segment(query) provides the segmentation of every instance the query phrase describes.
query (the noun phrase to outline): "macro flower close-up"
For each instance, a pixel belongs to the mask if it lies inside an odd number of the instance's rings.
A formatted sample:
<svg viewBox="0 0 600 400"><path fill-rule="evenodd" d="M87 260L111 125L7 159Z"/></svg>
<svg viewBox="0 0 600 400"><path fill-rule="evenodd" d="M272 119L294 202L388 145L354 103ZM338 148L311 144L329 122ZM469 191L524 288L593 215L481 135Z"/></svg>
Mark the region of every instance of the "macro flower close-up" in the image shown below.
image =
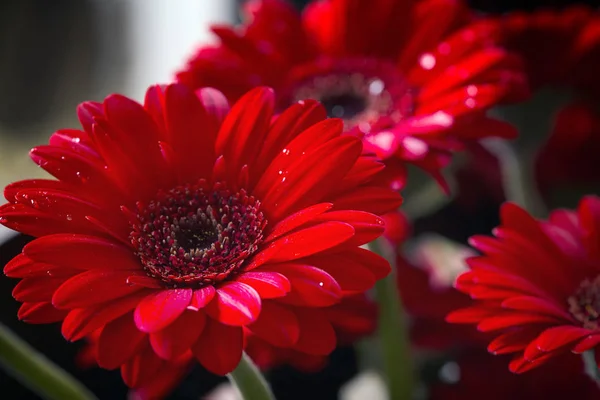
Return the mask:
<svg viewBox="0 0 600 400"><path fill-rule="evenodd" d="M547 221L536 220L516 205L507 202L501 209L501 225L494 230L494 237L474 236L469 242L483 254L467 260L470 270L460 275L456 281L456 288L475 299L475 305L454 311L447 316L449 322L475 324L478 330L496 336L488 345L488 351L494 354L514 354L509 370L519 373L536 367L561 354L571 352L579 354L589 351L593 352L600 339L600 197L590 196L583 199L576 211L563 209L553 211Z"/></svg>
<svg viewBox="0 0 600 400"><path fill-rule="evenodd" d="M440 170L451 162L451 153L462 148L465 143L487 137L513 138L517 133L510 125L487 116L485 111L496 105L525 98L528 91L519 59L493 43L493 24L478 21L462 1L446 0L401 1L369 0L326 0L311 2L301 15L283 0L255 0L244 4L244 25L237 27L216 25L211 29L219 39L219 44L201 47L191 58L186 67L177 74L177 80L193 88L205 86L217 87L230 99L235 99L254 86L267 85L275 88L278 95L277 108L282 109L298 99L312 98L323 102L329 116L343 118L345 131L363 138L367 148L386 160L395 172L394 182L404 182L407 164L413 164L427 171L445 186Z"/></svg>
<svg viewBox="0 0 600 400"><path fill-rule="evenodd" d="M77 112L83 129L62 129L52 135L48 145L33 148L31 158L57 179L22 180L6 187L5 194L8 203L0 208L0 221L6 226L35 237L3 270L8 277L21 278L12 295L22 303L18 318L29 323L62 322L62 334L72 342L101 329L96 350L98 365L109 369L120 368L124 381L131 387L141 386L169 361L191 354L208 370L217 374L230 373L242 357L245 329L267 342L317 356L327 355L336 347L336 335L326 308L340 302L344 296L364 292L389 273L389 265L382 257L358 247L383 234L383 220L375 214L388 212L400 206L400 195L373 183L383 164L363 155L361 140L342 134L342 121L325 118L325 110L314 101L300 102L273 118L273 91L265 88L254 89L232 106L214 89L191 90L179 84L149 88L143 106L120 95L111 95L101 103L87 102L80 105Z"/></svg>
<svg viewBox="0 0 600 400"><path fill-rule="evenodd" d="M0 13L0 89L0 300L0 387L7 400L343 400L596 399L600 394L600 172L600 8L597 0L183 0L58 1L8 0Z"/></svg>

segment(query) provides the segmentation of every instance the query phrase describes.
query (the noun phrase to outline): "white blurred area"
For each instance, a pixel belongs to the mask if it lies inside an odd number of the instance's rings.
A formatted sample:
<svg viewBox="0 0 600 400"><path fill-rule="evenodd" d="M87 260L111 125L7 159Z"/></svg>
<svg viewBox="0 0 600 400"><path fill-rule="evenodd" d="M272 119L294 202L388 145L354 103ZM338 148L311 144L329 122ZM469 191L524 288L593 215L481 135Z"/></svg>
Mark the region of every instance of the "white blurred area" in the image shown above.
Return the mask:
<svg viewBox="0 0 600 400"><path fill-rule="evenodd" d="M127 0L127 15L126 36L132 56L128 71L126 90L128 95L141 100L149 84L172 81L173 72L181 67L199 45L210 42L212 37L207 27L215 23L231 22L231 18L234 14L233 1L215 0ZM96 0L102 4L106 4L106 0Z"/></svg>
<svg viewBox="0 0 600 400"><path fill-rule="evenodd" d="M28 151L33 146L47 143L48 137L58 128L79 128L75 110L77 104L87 100L101 101L109 93L120 93L142 102L146 90L151 84L172 82L175 71L183 67L196 48L213 40L209 28L210 24L234 22L236 0L63 0L54 9L52 4L42 0L24 0L10 3L3 18L10 23L2 27L6 33L0 40L0 88L9 87L15 96L3 91L4 105L0 118L0 190L11 182L22 179L48 176L44 171L29 160ZM17 49L32 45L31 51L46 50L50 57L56 54L55 68L47 68L36 59ZM38 78L44 85L13 73L26 68L41 74ZM11 232L0 226L0 242ZM26 112L16 118L14 110ZM36 35L46 40L32 39ZM0 205L6 200L0 196Z"/></svg>

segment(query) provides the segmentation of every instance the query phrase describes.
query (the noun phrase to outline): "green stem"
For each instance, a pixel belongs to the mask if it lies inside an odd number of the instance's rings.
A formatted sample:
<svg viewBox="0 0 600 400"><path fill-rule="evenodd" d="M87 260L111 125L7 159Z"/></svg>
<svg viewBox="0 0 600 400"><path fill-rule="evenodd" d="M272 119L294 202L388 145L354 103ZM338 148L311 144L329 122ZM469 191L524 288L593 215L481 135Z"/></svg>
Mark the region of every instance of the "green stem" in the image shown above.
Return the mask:
<svg viewBox="0 0 600 400"><path fill-rule="evenodd" d="M0 324L0 364L9 374L43 398L54 400L91 400L96 398L89 390L58 366L39 353L28 344L17 336L2 324Z"/></svg>
<svg viewBox="0 0 600 400"><path fill-rule="evenodd" d="M413 398L414 384L412 358L410 352L410 345L404 312L396 284L394 267L390 275L377 283L375 287L376 299L379 305L379 315L378 334L382 351L385 376L391 400L409 400ZM391 246L381 238L369 245L371 250L387 259L391 265L395 266L395 258Z"/></svg>
<svg viewBox="0 0 600 400"><path fill-rule="evenodd" d="M247 355L243 352L243 356L235 370L228 374L228 377L231 382L238 390L243 400L275 400L268 383L257 367Z"/></svg>
<svg viewBox="0 0 600 400"><path fill-rule="evenodd" d="M502 139L490 139L485 142L485 147L497 157L501 170L504 193L507 200L515 202L534 216L540 218L546 216L547 211L543 201L538 193L534 175L534 157L523 152L519 153L510 143Z"/></svg>
<svg viewBox="0 0 600 400"><path fill-rule="evenodd" d="M595 358L594 349L586 351L582 355L583 359L586 373L595 381L600 385L600 370L598 369L598 365Z"/></svg>

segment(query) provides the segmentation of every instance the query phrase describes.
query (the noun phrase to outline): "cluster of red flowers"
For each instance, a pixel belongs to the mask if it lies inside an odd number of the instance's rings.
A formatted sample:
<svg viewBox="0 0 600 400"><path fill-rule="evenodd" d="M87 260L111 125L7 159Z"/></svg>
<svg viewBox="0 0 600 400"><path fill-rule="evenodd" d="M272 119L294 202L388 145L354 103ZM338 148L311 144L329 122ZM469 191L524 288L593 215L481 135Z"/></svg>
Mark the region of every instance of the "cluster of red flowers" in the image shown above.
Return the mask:
<svg viewBox="0 0 600 400"><path fill-rule="evenodd" d="M102 102L84 102L76 109L82 128L57 130L45 145L31 149L31 159L55 178L18 181L4 188L6 203L0 207L0 224L35 238L3 269L6 276L19 279L12 296L22 304L17 317L33 324L60 322L67 341L87 340L80 362L120 371L124 382L144 399L166 395L196 362L214 374L226 375L235 369L245 351L264 370L285 363L306 371L319 370L336 347L375 332L377 308L368 291L391 271L388 261L363 246L383 236L395 247L399 293L411 318L410 337L415 348L444 352L455 350L451 368L461 369L459 381L431 383L429 398L530 398L578 393L578 398L598 398L600 388L584 374L582 360L572 353L592 352L600 342L600 197L584 196L576 212L560 208L541 221L510 201L499 208L501 223L490 236L474 235L469 242L474 249L449 250L444 239L407 254L414 228L407 217L397 212L411 163L427 172L448 193L452 191L442 172L459 152L472 158L456 174L459 203L471 209L486 196L499 203L505 198L501 163L481 145L487 138L514 139L518 130L508 122L491 117L487 111L496 106L523 102L548 87L567 87L578 94L576 100L563 108L535 160L537 184L548 202L554 189L574 184L598 188L600 172L594 156L600 148L600 75L600 12L585 8L483 17L457 0L316 0L300 13L284 0L250 0L243 5L244 23L238 27L214 26L217 44L199 48L171 84L151 86L142 104L120 95L110 95ZM484 354L485 347L492 354L515 354L510 361ZM513 376L539 366L548 364L529 374ZM489 377L497 376L492 390Z"/></svg>

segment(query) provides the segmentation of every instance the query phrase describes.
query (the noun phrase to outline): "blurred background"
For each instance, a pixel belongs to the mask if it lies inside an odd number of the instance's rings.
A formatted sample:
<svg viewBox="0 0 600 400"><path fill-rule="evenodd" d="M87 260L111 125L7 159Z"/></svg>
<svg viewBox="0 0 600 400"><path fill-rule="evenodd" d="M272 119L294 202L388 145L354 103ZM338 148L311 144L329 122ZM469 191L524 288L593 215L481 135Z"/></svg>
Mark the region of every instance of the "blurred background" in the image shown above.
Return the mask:
<svg viewBox="0 0 600 400"><path fill-rule="evenodd" d="M54 129L78 126L75 111L76 105L85 100L100 100L110 93L117 92L141 101L147 87L155 83L168 82L195 48L212 40L208 27L214 23L239 21L237 9L240 0L3 0L0 5L0 171L0 188L18 179L44 176L44 172L28 159L28 150L36 144L45 143ZM41 326L29 327L16 320L17 304L9 294L15 282L0 276L0 320L55 361L71 371L102 398L125 398L126 391L117 372L99 371L77 371L74 363L76 347L63 341L55 326ZM288 369L273 371L272 380L276 391L284 391L284 399L302 399L316 386L322 389L322 398L331 398L341 383L353 375L356 370L353 353L347 348L335 352L330 367L320 374L306 377ZM415 222L415 231L446 230L439 223L439 213L446 215L447 232L440 232L460 242L475 232L487 232L496 224L496 205L490 208L489 216L479 213L477 220L468 221L456 205L450 204L429 218ZM564 0L470 0L471 6L481 12L498 13L519 9L531 10L547 6L562 7L576 2ZM173 399L192 399L216 385L220 380L198 369L173 395ZM15 236L0 226L0 260L1 267L19 251L28 238ZM36 397L0 372L0 387L11 392L10 399L32 399ZM577 2L600 7L600 0ZM300 8L308 1L294 0L295 5Z"/></svg>

